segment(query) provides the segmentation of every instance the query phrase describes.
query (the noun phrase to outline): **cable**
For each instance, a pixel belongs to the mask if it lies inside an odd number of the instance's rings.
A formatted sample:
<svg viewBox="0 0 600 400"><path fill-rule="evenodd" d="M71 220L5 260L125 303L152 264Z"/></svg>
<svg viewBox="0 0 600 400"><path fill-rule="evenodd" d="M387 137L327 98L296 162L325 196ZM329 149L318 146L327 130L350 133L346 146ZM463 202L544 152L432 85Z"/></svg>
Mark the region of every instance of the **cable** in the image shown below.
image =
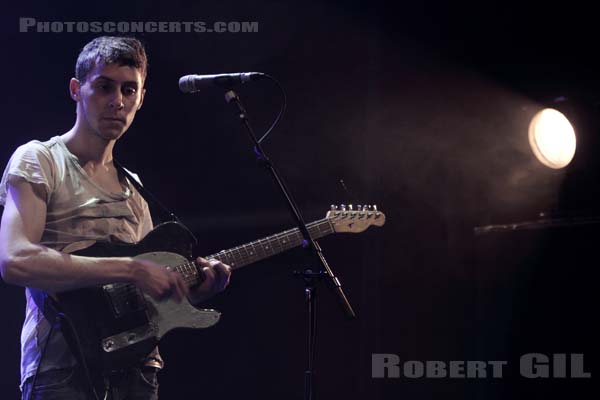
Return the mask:
<svg viewBox="0 0 600 400"><path fill-rule="evenodd" d="M45 355L53 332L56 326L61 326L61 321L65 321L68 325L72 338L74 339L77 353L79 353L74 356L79 359L83 369L90 388L93 395L96 400L100 400L92 381L90 373L86 362L83 356L83 352L79 338L69 318L64 314L53 309L52 311L55 317L54 322L50 324L50 329L40 356L40 359L31 383L30 390L26 399L31 400L35 389L35 384ZM104 398L106 400L106 394Z"/></svg>
<svg viewBox="0 0 600 400"><path fill-rule="evenodd" d="M84 371L86 379L93 395L96 400L100 400L99 399L97 392L92 380L89 368L83 354L83 351L79 337L70 319L67 315L63 314L58 314L62 316L62 320L66 322L70 331L70 334L74 342L76 349L77 354L75 355ZM104 398L105 400L108 392L109 385L105 388L107 392L106 391Z"/></svg>
<svg viewBox="0 0 600 400"><path fill-rule="evenodd" d="M33 375L33 379L31 383L30 389L27 398L29 400L31 400L33 393L35 389L35 385L42 363L42 361L45 355L52 334L54 330L55 326L54 324L50 324L50 329L46 340L40 356L40 359L36 368L35 374ZM60 323L57 320L56 323Z"/></svg>
<svg viewBox="0 0 600 400"><path fill-rule="evenodd" d="M287 97L284 89L280 83L273 77L265 73L264 76L274 82L279 89L283 97L283 101L279 112L277 116L274 121L269 128L258 141L259 144L265 139L274 128L278 124L284 113L287 105Z"/></svg>

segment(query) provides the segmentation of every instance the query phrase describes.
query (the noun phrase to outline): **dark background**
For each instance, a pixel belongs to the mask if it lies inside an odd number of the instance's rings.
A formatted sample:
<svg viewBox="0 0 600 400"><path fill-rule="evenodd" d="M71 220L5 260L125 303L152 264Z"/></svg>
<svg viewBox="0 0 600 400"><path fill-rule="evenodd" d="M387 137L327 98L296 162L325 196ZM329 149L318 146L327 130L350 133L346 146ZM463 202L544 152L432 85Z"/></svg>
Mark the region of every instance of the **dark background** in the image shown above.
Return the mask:
<svg viewBox="0 0 600 400"><path fill-rule="evenodd" d="M359 316L354 322L345 320L333 297L324 287L319 290L317 366L319 398L352 399L424 399L591 398L592 379L519 379L518 358L525 353L584 353L586 371L597 374L595 309L598 180L596 120L598 104L597 20L590 8L575 3L449 2L322 1L249 2L188 3L173 0L158 6L143 2L78 4L71 6L13 3L2 13L2 140L0 160L4 165L17 146L34 138L43 140L71 129L75 115L67 90L77 53L95 35L72 33L18 33L19 16L51 21L259 21L259 33L153 33L138 35L148 46L150 63L146 100L132 127L116 148L117 157L146 183L200 238L197 255L205 255L288 228L294 224L272 180L254 161L250 142L218 88L189 96L178 92L177 82L181 75L260 70L277 78L288 93L287 115L264 144L288 184L307 220L321 219L332 203L377 204L387 215L387 225L358 235L329 237L320 242ZM221 324L202 332L173 332L160 345L168 367L161 374L161 398L233 398L302 399L305 340L303 285L290 272L308 263L301 251L295 251L237 272L228 291L207 304L224 312ZM542 106L560 96L577 122L578 148L574 163L560 171L547 169L532 158L526 136L528 120ZM395 353L403 360L507 360L504 379L371 379L371 353ZM23 289L2 284L0 291L4 320L1 336L0 391L2 398L18 398L19 333L23 315ZM258 133L267 128L279 109L281 97L274 85L267 81L248 84L239 89ZM474 227L537 220L541 215L559 219L555 227L475 233Z"/></svg>

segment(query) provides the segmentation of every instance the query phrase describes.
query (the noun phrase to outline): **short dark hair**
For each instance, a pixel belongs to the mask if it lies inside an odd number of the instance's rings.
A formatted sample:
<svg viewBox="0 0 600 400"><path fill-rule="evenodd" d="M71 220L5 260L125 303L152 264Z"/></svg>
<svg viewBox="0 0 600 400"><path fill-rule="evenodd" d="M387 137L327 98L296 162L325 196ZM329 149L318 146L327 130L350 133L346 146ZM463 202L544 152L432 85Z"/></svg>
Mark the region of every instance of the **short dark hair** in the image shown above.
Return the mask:
<svg viewBox="0 0 600 400"><path fill-rule="evenodd" d="M75 78L83 83L89 74L95 67L98 62L109 64L115 63L119 65L130 66L139 69L144 81L147 73L147 58L145 48L137 38L126 37L102 36L94 39L83 47L77 59L75 71Z"/></svg>

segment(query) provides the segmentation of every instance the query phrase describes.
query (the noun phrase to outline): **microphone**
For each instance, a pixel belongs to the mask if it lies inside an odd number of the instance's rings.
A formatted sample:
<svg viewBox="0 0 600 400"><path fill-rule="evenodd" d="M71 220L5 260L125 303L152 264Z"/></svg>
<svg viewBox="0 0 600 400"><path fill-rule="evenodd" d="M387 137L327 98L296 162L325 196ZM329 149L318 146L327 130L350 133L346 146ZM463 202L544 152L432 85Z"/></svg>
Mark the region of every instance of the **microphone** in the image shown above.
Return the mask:
<svg viewBox="0 0 600 400"><path fill-rule="evenodd" d="M265 78L266 74L258 72L246 72L242 73L231 73L207 75L187 75L180 78L179 85L180 90L185 93L194 93L206 87L215 86L227 89L230 89L234 87L250 81Z"/></svg>

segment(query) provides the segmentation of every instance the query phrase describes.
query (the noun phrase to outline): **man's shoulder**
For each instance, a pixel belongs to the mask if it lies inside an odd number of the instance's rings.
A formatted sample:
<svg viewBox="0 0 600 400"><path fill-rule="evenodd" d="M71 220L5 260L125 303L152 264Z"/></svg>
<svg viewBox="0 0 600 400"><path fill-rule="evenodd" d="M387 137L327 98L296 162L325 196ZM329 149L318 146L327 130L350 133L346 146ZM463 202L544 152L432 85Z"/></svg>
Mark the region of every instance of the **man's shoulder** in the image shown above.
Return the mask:
<svg viewBox="0 0 600 400"><path fill-rule="evenodd" d="M7 186L11 179L24 179L31 183L45 185L47 193L50 191L56 174L56 164L54 152L56 137L45 141L32 140L18 147L14 152L7 164L0 181L0 205L4 205L6 201L7 191Z"/></svg>
<svg viewBox="0 0 600 400"><path fill-rule="evenodd" d="M15 154L22 153L32 153L50 155L53 149L57 147L58 141L58 135L45 141L36 140L32 140L20 146L15 150Z"/></svg>

